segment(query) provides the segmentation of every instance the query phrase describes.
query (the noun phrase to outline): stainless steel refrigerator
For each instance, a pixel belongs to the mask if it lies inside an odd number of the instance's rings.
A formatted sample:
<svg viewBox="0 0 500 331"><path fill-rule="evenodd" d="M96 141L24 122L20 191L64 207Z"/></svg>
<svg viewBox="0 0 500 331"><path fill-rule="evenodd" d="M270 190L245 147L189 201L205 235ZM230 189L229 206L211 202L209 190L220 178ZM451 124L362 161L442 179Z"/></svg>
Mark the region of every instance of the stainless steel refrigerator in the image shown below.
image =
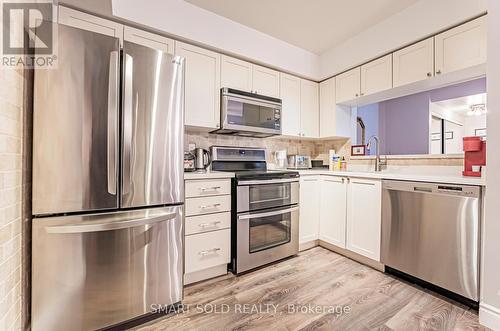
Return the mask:
<svg viewBox="0 0 500 331"><path fill-rule="evenodd" d="M34 83L32 237L32 330L94 330L126 321L151 312L153 304L169 305L181 301L183 292L183 153L184 59L160 51L125 41L122 50L117 38L59 25L58 34L58 69L36 70Z"/></svg>

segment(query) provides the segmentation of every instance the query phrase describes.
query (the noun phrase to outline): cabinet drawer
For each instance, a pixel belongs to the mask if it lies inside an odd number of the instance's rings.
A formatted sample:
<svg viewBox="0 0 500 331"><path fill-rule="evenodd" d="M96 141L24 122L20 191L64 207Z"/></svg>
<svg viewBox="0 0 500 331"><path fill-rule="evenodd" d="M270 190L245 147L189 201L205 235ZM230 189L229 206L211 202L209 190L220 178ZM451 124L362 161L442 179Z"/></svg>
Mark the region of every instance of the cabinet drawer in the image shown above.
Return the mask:
<svg viewBox="0 0 500 331"><path fill-rule="evenodd" d="M186 199L186 216L202 215L230 211L231 207L231 195L225 195L223 196L216 196L196 198L190 198Z"/></svg>
<svg viewBox="0 0 500 331"><path fill-rule="evenodd" d="M230 229L221 230L188 236L185 239L185 274L190 273L213 267L230 262L230 245L231 233Z"/></svg>
<svg viewBox="0 0 500 331"><path fill-rule="evenodd" d="M219 213L206 215L186 217L185 220L185 235L189 235L206 232L230 228L231 224L231 212L226 212L224 213Z"/></svg>
<svg viewBox="0 0 500 331"><path fill-rule="evenodd" d="M231 181L226 179L215 179L213 180L187 180L185 183L185 198L208 196L217 195L227 195L231 194Z"/></svg>

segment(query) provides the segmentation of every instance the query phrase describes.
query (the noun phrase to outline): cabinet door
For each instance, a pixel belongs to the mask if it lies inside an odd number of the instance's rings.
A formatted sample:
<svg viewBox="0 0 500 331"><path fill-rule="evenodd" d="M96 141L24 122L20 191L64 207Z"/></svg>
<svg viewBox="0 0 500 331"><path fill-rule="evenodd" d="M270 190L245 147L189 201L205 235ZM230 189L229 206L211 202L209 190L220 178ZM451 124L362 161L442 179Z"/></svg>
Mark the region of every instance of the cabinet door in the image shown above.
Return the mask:
<svg viewBox="0 0 500 331"><path fill-rule="evenodd" d="M319 138L319 85L318 83L306 80L301 80L300 107L301 136L305 137L314 138Z"/></svg>
<svg viewBox="0 0 500 331"><path fill-rule="evenodd" d="M244 61L238 59L223 55L222 58L221 81L223 87L231 88L244 91L251 92L252 90L252 64L248 62Z"/></svg>
<svg viewBox="0 0 500 331"><path fill-rule="evenodd" d="M429 38L427 39L393 53L393 85L396 87L433 77L434 73L434 38Z"/></svg>
<svg viewBox="0 0 500 331"><path fill-rule="evenodd" d="M361 71L360 67L356 68L351 70L337 76L336 77L336 103L343 103L341 102L352 100L360 96L360 89Z"/></svg>
<svg viewBox="0 0 500 331"><path fill-rule="evenodd" d="M487 25L486 16L482 17L435 36L436 74L446 73L480 64L486 63L487 54Z"/></svg>
<svg viewBox="0 0 500 331"><path fill-rule="evenodd" d="M300 136L300 84L301 79L287 74L281 73L280 78L280 85L282 104L281 125L282 123L282 134L290 136Z"/></svg>
<svg viewBox="0 0 500 331"><path fill-rule="evenodd" d="M123 38L124 26L121 24L85 13L62 6L59 6L58 11L58 23L106 35L115 37L120 39L120 46L123 42Z"/></svg>
<svg viewBox="0 0 500 331"><path fill-rule="evenodd" d="M304 243L319 239L319 230L320 186L320 179L317 175L312 177L307 177L301 178L300 185L300 207L299 230L299 242Z"/></svg>
<svg viewBox="0 0 500 331"><path fill-rule="evenodd" d="M221 58L220 54L201 48L180 42L176 42L176 54L185 58L186 63L185 68L185 125L192 126L217 129L220 125L220 109L219 105L220 101L219 93L220 85L220 74Z"/></svg>
<svg viewBox="0 0 500 331"><path fill-rule="evenodd" d="M152 33L138 29L133 28L125 25L124 30L124 40L125 40L148 47L160 50L170 54L174 54L174 40L169 38Z"/></svg>
<svg viewBox="0 0 500 331"><path fill-rule="evenodd" d="M376 60L370 62L361 66L361 96L368 95L378 92L390 89L392 88L392 54L383 57Z"/></svg>
<svg viewBox="0 0 500 331"><path fill-rule="evenodd" d="M320 136L321 138L330 137L336 136L336 113L335 90L335 77L331 78L331 79L321 82L319 86L320 92Z"/></svg>
<svg viewBox="0 0 500 331"><path fill-rule="evenodd" d="M320 226L319 239L342 248L345 248L346 240L346 210L347 188L346 179L344 178L329 176L323 176L321 183L320 212Z"/></svg>
<svg viewBox="0 0 500 331"><path fill-rule="evenodd" d="M350 178L348 186L347 211L347 229L346 248L354 252L379 262L380 260L381 221L381 182L378 180L373 180Z"/></svg>
<svg viewBox="0 0 500 331"><path fill-rule="evenodd" d="M253 65L253 86L252 90L256 93L263 95L268 96L279 98L280 94L280 72L267 68L261 66Z"/></svg>

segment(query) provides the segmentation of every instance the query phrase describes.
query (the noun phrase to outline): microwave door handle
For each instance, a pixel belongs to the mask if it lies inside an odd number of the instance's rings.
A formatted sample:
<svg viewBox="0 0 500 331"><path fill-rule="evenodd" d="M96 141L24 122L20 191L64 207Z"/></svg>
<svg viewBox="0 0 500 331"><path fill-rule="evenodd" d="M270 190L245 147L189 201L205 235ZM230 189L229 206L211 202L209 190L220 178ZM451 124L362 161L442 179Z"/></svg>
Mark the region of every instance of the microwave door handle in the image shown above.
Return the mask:
<svg viewBox="0 0 500 331"><path fill-rule="evenodd" d="M108 126L107 131L107 176L108 194L116 195L117 191L118 155L118 140L117 136L118 132L118 97L119 75L119 55L118 51L113 51L110 53L109 66L108 99L107 122Z"/></svg>
<svg viewBox="0 0 500 331"><path fill-rule="evenodd" d="M118 222L113 222L89 224L77 224L69 225L49 226L45 227L46 233L59 234L85 233L92 232L98 232L114 230L127 229L140 226L151 225L155 224L160 222L167 221L174 219L178 214L174 212L159 215L152 217L147 217L138 219L134 219Z"/></svg>
<svg viewBox="0 0 500 331"><path fill-rule="evenodd" d="M130 192L132 180L132 173L131 169L132 157L131 147L132 141L132 127L133 115L132 117L133 105L133 58L130 54L125 54L124 85L124 104L123 108L124 113L123 134L123 194L127 194Z"/></svg>
<svg viewBox="0 0 500 331"><path fill-rule="evenodd" d="M243 220L257 218L273 216L284 214L291 212L298 211L300 207L292 207L290 208L285 209L269 212L260 213L254 214L247 214L238 216L238 220Z"/></svg>

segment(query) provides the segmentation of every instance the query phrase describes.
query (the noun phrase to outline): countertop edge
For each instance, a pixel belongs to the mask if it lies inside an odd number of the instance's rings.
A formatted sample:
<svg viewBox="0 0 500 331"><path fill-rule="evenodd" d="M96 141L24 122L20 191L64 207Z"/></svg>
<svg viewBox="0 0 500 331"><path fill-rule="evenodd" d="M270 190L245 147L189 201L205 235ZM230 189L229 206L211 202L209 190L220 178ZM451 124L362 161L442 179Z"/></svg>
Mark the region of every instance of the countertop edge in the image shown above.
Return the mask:
<svg viewBox="0 0 500 331"><path fill-rule="evenodd" d="M405 174L383 173L346 172L342 172L338 171L337 172L318 170L300 170L299 173L302 176L324 175L329 176L364 178L394 180L425 182L444 183L464 185L482 186L486 186L486 178L479 178L471 177L471 178L460 176L452 176L446 175L438 176L419 174Z"/></svg>
<svg viewBox="0 0 500 331"><path fill-rule="evenodd" d="M210 172L203 173L189 172L185 172L184 175L184 180L193 180L212 179L228 179L232 178L236 175L235 174L231 172L221 172L213 171L215 172L210 171Z"/></svg>

